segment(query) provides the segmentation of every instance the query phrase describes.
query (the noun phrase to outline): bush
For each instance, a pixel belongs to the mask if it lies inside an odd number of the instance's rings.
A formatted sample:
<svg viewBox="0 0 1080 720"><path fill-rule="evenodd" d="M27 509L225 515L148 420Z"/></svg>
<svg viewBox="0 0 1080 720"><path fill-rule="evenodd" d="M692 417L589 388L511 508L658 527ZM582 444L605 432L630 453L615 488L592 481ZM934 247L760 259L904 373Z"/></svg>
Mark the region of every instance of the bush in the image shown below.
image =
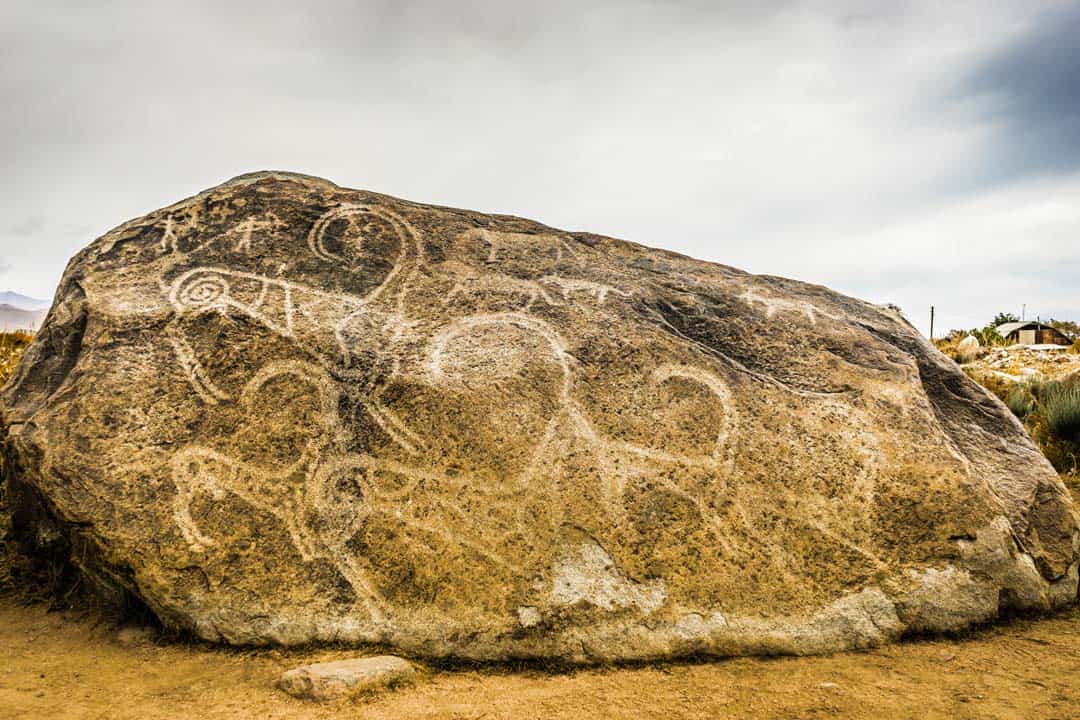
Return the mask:
<svg viewBox="0 0 1080 720"><path fill-rule="evenodd" d="M1080 380L1072 379L1064 381L1055 381L1044 383L1039 393L1039 400L1048 431L1057 439L1075 442L1080 442Z"/></svg>
<svg viewBox="0 0 1080 720"><path fill-rule="evenodd" d="M1036 404L1035 391L1035 387L1028 382L1014 384L1007 392L1005 396L1004 401L1008 408L1022 421L1026 419L1034 409Z"/></svg>

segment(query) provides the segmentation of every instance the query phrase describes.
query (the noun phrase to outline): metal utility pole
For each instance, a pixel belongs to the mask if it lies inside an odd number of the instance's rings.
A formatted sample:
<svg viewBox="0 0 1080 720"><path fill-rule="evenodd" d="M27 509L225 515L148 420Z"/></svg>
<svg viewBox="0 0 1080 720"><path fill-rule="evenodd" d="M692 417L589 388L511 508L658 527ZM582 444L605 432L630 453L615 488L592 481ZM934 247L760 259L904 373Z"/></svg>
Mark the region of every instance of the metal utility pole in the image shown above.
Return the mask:
<svg viewBox="0 0 1080 720"><path fill-rule="evenodd" d="M929 338L932 342L934 338L934 329L935 311L935 307L931 305L930 310L930 334Z"/></svg>
<svg viewBox="0 0 1080 720"><path fill-rule="evenodd" d="M1022 304L1022 310L1021 321L1025 321L1026 319L1026 304Z"/></svg>

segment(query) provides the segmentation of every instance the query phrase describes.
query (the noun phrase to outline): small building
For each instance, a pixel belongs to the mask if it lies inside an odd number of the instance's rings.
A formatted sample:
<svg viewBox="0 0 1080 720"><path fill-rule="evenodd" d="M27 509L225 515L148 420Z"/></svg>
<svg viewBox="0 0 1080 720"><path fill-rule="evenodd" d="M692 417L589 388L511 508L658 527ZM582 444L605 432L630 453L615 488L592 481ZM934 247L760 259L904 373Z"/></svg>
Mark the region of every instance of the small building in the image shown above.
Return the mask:
<svg viewBox="0 0 1080 720"><path fill-rule="evenodd" d="M997 333L1013 344L1028 345L1052 345L1069 346L1073 344L1073 340L1062 332L1052 326L1036 321L1006 322L996 328Z"/></svg>

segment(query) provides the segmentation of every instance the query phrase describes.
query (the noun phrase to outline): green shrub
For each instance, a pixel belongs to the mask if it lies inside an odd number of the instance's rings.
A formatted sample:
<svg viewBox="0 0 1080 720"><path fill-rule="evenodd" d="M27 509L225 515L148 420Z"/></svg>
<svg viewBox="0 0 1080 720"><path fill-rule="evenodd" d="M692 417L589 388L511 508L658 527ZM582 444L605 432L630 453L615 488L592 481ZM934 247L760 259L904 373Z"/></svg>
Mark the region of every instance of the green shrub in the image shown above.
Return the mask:
<svg viewBox="0 0 1080 720"><path fill-rule="evenodd" d="M1035 389L1032 383L1025 382L1013 385L1008 391L1004 399L1006 405L1019 419L1024 420L1029 416L1036 406Z"/></svg>
<svg viewBox="0 0 1080 720"><path fill-rule="evenodd" d="M1064 381L1054 381L1045 383L1039 393L1039 401L1049 433L1060 440L1080 441L1080 380L1071 379Z"/></svg>

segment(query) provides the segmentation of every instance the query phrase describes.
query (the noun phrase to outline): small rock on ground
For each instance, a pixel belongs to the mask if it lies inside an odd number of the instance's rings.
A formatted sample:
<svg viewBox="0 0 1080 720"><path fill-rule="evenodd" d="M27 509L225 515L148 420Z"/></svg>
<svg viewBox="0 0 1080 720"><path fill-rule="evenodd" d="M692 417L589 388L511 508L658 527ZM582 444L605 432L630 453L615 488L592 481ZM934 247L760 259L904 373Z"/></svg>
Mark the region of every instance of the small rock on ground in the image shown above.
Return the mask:
<svg viewBox="0 0 1080 720"><path fill-rule="evenodd" d="M333 700L364 691L379 689L412 677L416 672L416 668L406 660L393 656L378 656L315 664L299 667L284 673L277 682L277 687L294 697L321 702Z"/></svg>

